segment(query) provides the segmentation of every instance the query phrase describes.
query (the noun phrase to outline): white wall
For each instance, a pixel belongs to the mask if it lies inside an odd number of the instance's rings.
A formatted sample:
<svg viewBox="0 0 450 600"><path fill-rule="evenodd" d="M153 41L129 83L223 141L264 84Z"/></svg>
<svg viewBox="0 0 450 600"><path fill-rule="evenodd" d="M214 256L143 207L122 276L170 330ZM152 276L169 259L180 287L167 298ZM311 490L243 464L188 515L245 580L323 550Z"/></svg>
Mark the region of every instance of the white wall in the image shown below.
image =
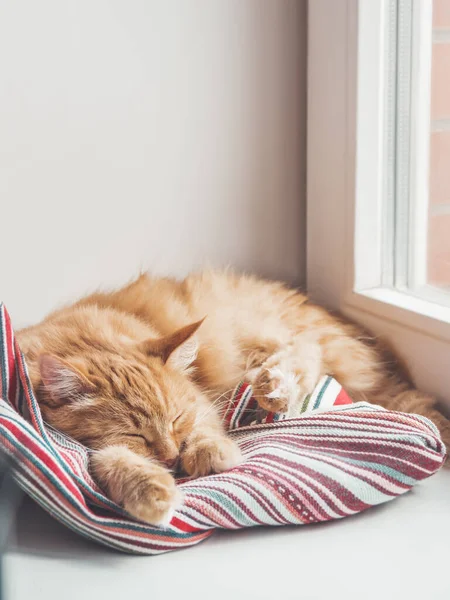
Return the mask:
<svg viewBox="0 0 450 600"><path fill-rule="evenodd" d="M3 257L0 281L0 294L18 326L40 318L53 306L101 285L112 285L129 279L141 266L162 273L181 274L200 264L231 264L298 283L304 280L306 0L20 0L0 3L0 229Z"/></svg>

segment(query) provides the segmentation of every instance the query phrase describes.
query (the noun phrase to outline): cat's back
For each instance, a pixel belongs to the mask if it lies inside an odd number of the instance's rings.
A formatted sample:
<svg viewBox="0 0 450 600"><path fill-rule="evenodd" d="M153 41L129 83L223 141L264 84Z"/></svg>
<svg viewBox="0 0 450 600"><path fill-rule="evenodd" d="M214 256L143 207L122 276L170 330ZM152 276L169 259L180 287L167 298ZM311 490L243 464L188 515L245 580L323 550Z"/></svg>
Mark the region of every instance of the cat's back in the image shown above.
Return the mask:
<svg viewBox="0 0 450 600"><path fill-rule="evenodd" d="M160 334L167 334L177 328L207 316L207 321L229 325L231 321L239 320L258 314L260 318L267 318L275 313L279 315L285 311L287 304L294 296L296 304L302 304L307 298L278 282L267 281L250 275L237 274L230 270L218 270L208 269L190 274L183 280L167 277L156 277L146 274L140 276L128 285L114 292L94 294L80 301L79 305L94 304L100 307L110 307L138 317L153 325Z"/></svg>
<svg viewBox="0 0 450 600"><path fill-rule="evenodd" d="M284 283L265 280L251 275L237 274L230 270L205 270L189 275L181 284L182 292L191 312L196 318L219 313L223 315L233 314L237 318L241 315L249 317L256 315L267 318L275 312L279 316L294 297L296 305L301 305L306 301L306 297L296 291L289 288Z"/></svg>

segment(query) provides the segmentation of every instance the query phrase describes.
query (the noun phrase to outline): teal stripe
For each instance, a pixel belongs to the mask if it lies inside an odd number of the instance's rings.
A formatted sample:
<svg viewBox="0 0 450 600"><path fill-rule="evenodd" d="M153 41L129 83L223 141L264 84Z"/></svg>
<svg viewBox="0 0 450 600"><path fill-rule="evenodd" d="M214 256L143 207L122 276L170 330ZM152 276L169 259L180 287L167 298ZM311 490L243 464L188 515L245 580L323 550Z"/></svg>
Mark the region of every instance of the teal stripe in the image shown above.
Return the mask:
<svg viewBox="0 0 450 600"><path fill-rule="evenodd" d="M332 378L328 376L320 391L317 395L316 401L314 403L312 410L314 410L319 407L321 401L327 389L330 384Z"/></svg>
<svg viewBox="0 0 450 600"><path fill-rule="evenodd" d="M117 549L124 550L120 544L115 544L106 537L106 539L97 535L95 530L89 530L86 524L86 529L79 527L74 516L72 520L67 518L63 509L47 501L45 495L35 490L25 476L19 474L14 477L18 485L34 500L47 511L50 515L76 533L81 535L95 542L100 543L117 550ZM130 553L133 553L130 548Z"/></svg>
<svg viewBox="0 0 450 600"><path fill-rule="evenodd" d="M146 548L136 545L135 541L128 538L111 538L107 532L89 529L89 525L83 522L79 524L75 516L69 519L63 509L47 500L47 497L38 490L36 491L29 480L19 472L14 476L19 486L39 504L43 506L48 513L75 532L91 540L114 549L129 553L135 555L148 555L150 550L152 554L160 554L168 551L160 546L170 545L173 540L161 540L155 541L150 538L146 539L144 537L146 543L153 544L150 548ZM193 541L191 545L194 545L206 539L202 536L200 539ZM173 550L179 549L174 540ZM189 547L184 545L180 547Z"/></svg>
<svg viewBox="0 0 450 600"><path fill-rule="evenodd" d="M201 497L203 502L207 497L218 504L219 508L218 512L223 515L223 508L242 526L250 525L251 526L255 524L253 519L239 507L237 503L226 493L219 490L212 490L205 487L200 487L198 488L189 486L189 495L197 494ZM209 515L203 515L207 517Z"/></svg>
<svg viewBox="0 0 450 600"><path fill-rule="evenodd" d="M410 486L412 486L416 484L418 480L412 477L410 477L399 471L382 463L357 459L355 459L339 454L339 455L331 456L340 462L362 468L367 472L367 475L374 474L386 475L392 477L395 482L404 484ZM330 458L330 453L319 449L314 449L314 454L322 456L325 458Z"/></svg>
<svg viewBox="0 0 450 600"><path fill-rule="evenodd" d="M117 506L104 496L96 491L81 478L72 472L69 465L61 458L58 451L53 445L52 441L47 432L43 424L39 409L32 388L29 378L23 353L20 353L20 360L24 368L26 384L30 396L33 413L36 415L39 429L41 436L36 438L41 442L44 441L48 450L54 457L62 469L84 489L86 493L91 495L110 508L117 511ZM30 431L34 433L34 429L30 427ZM22 382L20 383L23 388Z"/></svg>
<svg viewBox="0 0 450 600"><path fill-rule="evenodd" d="M230 424L231 424L234 429L244 408L248 403L248 398L251 397L252 391L251 387L248 387L242 396L239 404L237 408L234 412L233 418Z"/></svg>
<svg viewBox="0 0 450 600"><path fill-rule="evenodd" d="M191 537L193 533L180 533L177 531L165 530L143 526L133 522L126 523L107 518L105 522L100 519L104 518L84 513L77 502L67 493L66 489L55 475L44 463L37 460L27 447L17 442L14 436L7 430L3 430L2 434L18 452L27 458L36 468L40 472L51 482L83 518L87 519L99 526L107 528L111 526L125 530L130 530L145 533L149 535L161 535L165 534L168 538L173 537L182 539ZM13 460L20 465L20 459L16 454L12 454ZM117 511L118 506L114 505Z"/></svg>
<svg viewBox="0 0 450 600"><path fill-rule="evenodd" d="M10 408L7 406L9 414L6 417L28 435L33 438L35 442L50 453L62 469L68 476L71 479L81 486L86 492L99 499L104 504L116 512L128 517L128 514L119 506L103 495L98 493L81 478L73 472L67 464L59 456L56 450L50 446L38 436L34 429Z"/></svg>
<svg viewBox="0 0 450 600"><path fill-rule="evenodd" d="M371 473L375 472L389 476L399 483L411 486L415 485L417 482L416 478L410 477L399 471L381 463L375 462L363 461L340 456L339 455L339 460L346 463L361 467Z"/></svg>

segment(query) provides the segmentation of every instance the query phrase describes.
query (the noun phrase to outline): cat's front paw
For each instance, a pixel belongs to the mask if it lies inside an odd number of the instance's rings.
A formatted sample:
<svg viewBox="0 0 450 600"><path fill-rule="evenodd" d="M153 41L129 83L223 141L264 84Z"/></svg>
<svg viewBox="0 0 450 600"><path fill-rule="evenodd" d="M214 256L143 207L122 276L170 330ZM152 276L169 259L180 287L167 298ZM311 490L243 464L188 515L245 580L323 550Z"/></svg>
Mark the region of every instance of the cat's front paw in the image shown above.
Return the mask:
<svg viewBox="0 0 450 600"><path fill-rule="evenodd" d="M132 516L138 520L157 526L165 526L169 524L175 511L181 504L182 496L171 474L162 466L132 452L128 448L119 446L110 446L94 454L91 459L91 467L96 478L113 501L122 506Z"/></svg>
<svg viewBox="0 0 450 600"><path fill-rule="evenodd" d="M286 351L281 351L271 356L257 371L253 372L251 382L253 389L253 393L259 404L265 411L276 413L291 413L307 395L311 393L318 381L319 373L314 369L301 368L296 364L297 356L291 356L288 348ZM306 359L304 364L309 365Z"/></svg>
<svg viewBox="0 0 450 600"><path fill-rule="evenodd" d="M253 393L259 404L263 409L269 412L278 413L288 412L290 408L301 395L302 391L298 381L298 377L292 372L283 369L278 365L274 365L273 367L262 367L252 383Z"/></svg>
<svg viewBox="0 0 450 600"><path fill-rule="evenodd" d="M153 525L164 526L169 525L175 511L181 504L181 493L176 486L174 478L163 468L158 468L158 471L154 471L145 479L136 483L134 490L123 503L124 509L131 515L137 519Z"/></svg>
<svg viewBox="0 0 450 600"><path fill-rule="evenodd" d="M187 474L193 477L198 477L205 476L212 473L220 473L231 469L239 465L243 460L241 452L236 443L228 437L220 435L209 437L202 437L198 436L187 442L186 448L181 457L181 461L183 469Z"/></svg>

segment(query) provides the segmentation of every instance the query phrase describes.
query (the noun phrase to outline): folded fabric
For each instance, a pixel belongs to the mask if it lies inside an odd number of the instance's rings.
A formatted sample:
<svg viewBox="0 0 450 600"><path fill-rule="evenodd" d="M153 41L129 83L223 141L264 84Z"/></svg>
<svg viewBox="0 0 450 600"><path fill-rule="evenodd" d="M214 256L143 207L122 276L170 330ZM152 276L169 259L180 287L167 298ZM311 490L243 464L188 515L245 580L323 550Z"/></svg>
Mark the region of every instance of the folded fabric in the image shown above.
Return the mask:
<svg viewBox="0 0 450 600"><path fill-rule="evenodd" d="M212 534L215 528L235 529L259 525L310 524L348 516L392 499L439 470L444 461L446 451L435 426L424 417L387 411L380 407L364 403L353 404L339 384L333 378L325 377L301 408L306 411L297 418L284 419L281 415L261 414L247 384L238 386L225 417L231 436L240 446L245 460L242 465L225 473L179 482L184 494L184 502L167 528L157 528L134 520L102 493L89 474L89 454L86 448L45 426L28 377L24 358L15 340L8 315L4 307L0 305L0 449L10 457L17 483L47 511L62 523L79 533L98 542L125 552L140 554L155 554L195 544Z"/></svg>

